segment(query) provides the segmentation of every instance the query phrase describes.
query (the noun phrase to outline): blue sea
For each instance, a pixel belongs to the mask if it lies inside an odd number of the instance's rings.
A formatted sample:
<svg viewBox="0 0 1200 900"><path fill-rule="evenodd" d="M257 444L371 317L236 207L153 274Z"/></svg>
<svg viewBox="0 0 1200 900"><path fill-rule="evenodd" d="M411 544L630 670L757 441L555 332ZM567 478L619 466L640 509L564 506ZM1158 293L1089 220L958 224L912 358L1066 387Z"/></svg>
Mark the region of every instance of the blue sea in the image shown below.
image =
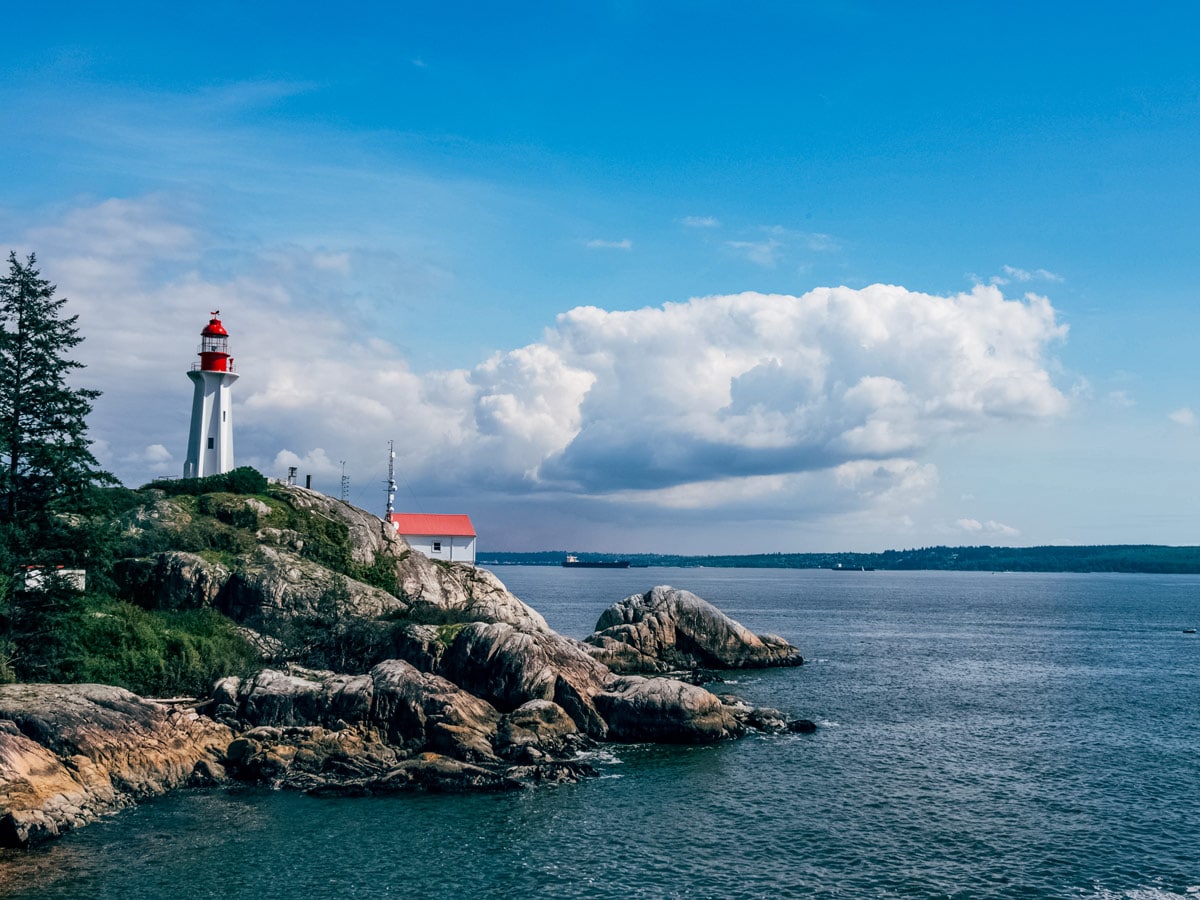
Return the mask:
<svg viewBox="0 0 1200 900"><path fill-rule="evenodd" d="M802 668L731 673L720 689L819 723L815 735L764 736L704 748L607 746L592 759L602 776L582 783L496 796L413 795L354 800L324 799L256 789L185 791L124 812L33 851L0 853L0 895L27 898L660 898L858 897L1053 898L1200 898L1200 636L1183 631L1200 625L1200 576L857 572L690 569L572 570L499 566L497 574L562 633L582 638L610 603L659 583L693 590L754 630L777 632L801 648L808 661Z"/></svg>

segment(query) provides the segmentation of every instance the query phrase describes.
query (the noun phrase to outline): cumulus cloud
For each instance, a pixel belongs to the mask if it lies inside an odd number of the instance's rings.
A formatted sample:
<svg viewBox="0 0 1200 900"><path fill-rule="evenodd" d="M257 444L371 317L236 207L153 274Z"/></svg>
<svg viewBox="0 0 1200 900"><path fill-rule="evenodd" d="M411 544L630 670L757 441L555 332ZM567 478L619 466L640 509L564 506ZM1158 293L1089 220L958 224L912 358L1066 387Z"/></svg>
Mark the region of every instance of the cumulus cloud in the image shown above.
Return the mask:
<svg viewBox="0 0 1200 900"><path fill-rule="evenodd" d="M716 478L831 469L853 460L889 458L920 453L941 435L984 427L991 420L1052 417L1066 411L1066 398L1054 386L1041 361L1045 345L1065 335L1047 300L1009 301L990 286L952 297L935 297L884 284L861 289L821 288L801 296L746 294L709 297L626 313L582 307L561 315L546 337L546 347L597 377L581 406L581 426L567 447L548 456L541 469L544 478L594 491L615 486L653 488Z"/></svg>
<svg viewBox="0 0 1200 900"><path fill-rule="evenodd" d="M354 267L331 248L275 247L244 256L214 274L203 267L204 235L173 220L154 199L142 202L114 201L78 211L43 233L43 266L82 317L87 384L102 389L92 433L131 484L175 462L166 447L185 447L192 387L183 376L208 310L222 308L241 378L234 388L237 459L280 477L290 464L324 479L332 491L344 458L350 471L382 477L387 442L396 439L398 475L431 495L510 503L544 497L685 515L720 509L733 516L793 519L798 513L854 516L868 509L903 528L911 510L937 490L937 469L924 457L944 438L1018 420L1059 417L1069 402L1048 374L1048 348L1067 334L1046 298L1007 299L995 285L943 297L890 286L819 288L799 296L750 293L709 296L623 312L582 305L561 314L539 342L494 354L470 368L419 372L387 341L364 337L329 298L348 293ZM1007 535L998 522L979 527Z"/></svg>

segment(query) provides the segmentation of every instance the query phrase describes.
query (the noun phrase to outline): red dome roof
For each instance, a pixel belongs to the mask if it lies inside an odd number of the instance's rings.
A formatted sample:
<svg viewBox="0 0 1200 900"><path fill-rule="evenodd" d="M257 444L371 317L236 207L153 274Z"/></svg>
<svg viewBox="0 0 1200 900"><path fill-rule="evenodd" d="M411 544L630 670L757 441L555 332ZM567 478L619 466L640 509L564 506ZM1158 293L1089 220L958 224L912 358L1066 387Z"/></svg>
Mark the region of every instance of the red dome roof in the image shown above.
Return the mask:
<svg viewBox="0 0 1200 900"><path fill-rule="evenodd" d="M228 337L228 333L223 326L220 320L214 316L202 332L202 336L221 336Z"/></svg>

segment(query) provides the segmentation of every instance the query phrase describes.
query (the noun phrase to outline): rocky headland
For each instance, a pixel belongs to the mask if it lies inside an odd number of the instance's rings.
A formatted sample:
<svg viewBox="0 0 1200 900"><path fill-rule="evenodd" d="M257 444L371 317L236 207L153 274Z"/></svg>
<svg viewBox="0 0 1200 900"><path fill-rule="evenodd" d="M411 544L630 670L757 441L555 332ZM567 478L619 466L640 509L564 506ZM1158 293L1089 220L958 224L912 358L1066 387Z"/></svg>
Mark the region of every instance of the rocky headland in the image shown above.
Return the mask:
<svg viewBox="0 0 1200 900"><path fill-rule="evenodd" d="M160 703L108 685L0 684L0 846L21 846L50 837L177 786L251 782L324 794L371 794L410 790L512 790L539 783L573 782L593 772L580 753L602 741L710 743L758 731L810 731L813 723L708 691L702 670L801 665L800 651L775 635L755 635L694 594L661 585L604 610L593 634L583 642L559 635L487 570L430 560L412 549L379 518L313 491L276 485L266 497L214 494L189 502L154 493L114 524L133 551L116 565L114 578L127 600L154 609L214 609L235 620L263 657L259 668L221 678L206 698ZM185 549L197 532L219 535L235 552L220 554Z"/></svg>

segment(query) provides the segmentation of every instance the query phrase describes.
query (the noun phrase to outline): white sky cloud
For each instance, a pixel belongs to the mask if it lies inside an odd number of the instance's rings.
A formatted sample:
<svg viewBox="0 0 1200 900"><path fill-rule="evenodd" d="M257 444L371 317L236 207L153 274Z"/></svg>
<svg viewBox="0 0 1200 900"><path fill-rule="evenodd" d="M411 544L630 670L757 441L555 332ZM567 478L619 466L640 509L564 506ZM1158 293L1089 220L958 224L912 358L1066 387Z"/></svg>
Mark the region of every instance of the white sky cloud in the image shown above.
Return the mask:
<svg viewBox="0 0 1200 900"><path fill-rule="evenodd" d="M1198 421L1196 413L1191 409L1187 407L1183 407L1175 410L1170 413L1168 418L1176 424L1189 429L1197 427Z"/></svg>
<svg viewBox="0 0 1200 900"><path fill-rule="evenodd" d="M1060 283L1065 280L1062 276L1042 268L1028 270L1008 265L1003 265L1002 270L1004 274L992 276L989 280L991 284L1002 286L1014 282L1025 283L1036 281L1055 283Z"/></svg>
<svg viewBox="0 0 1200 900"><path fill-rule="evenodd" d="M716 217L710 216L686 216L678 220L682 225L692 228L715 228L720 226L720 222Z"/></svg>
<svg viewBox="0 0 1200 900"><path fill-rule="evenodd" d="M968 534L995 536L1009 538L1020 536L1020 531L1014 527L992 520L984 522L971 518L960 518L956 523L958 529Z"/></svg>
<svg viewBox="0 0 1200 900"><path fill-rule="evenodd" d="M141 483L183 457L192 389L184 376L210 310L221 308L241 380L234 386L237 459L279 478L291 464L324 479L333 491L343 458L352 472L378 471L389 439L394 439L401 476L430 496L600 498L608 505L784 518L797 514L854 516L870 510L902 528L912 510L937 490L938 470L921 458L944 439L1014 420L1044 420L1063 415L1069 402L1048 375L1046 353L1066 332L1045 298L1006 299L994 285L944 297L891 286L820 288L801 295L747 293L701 297L626 312L583 305L561 314L539 342L493 354L470 368L416 372L393 344L363 336L330 298L346 293L353 266L337 250L271 246L208 274L196 249L204 235L172 221L156 197L142 201L110 201L74 210L36 235L45 249L43 268L81 317L83 382L103 390L91 426L107 464L129 483ZM987 532L1005 536L1007 526L987 522Z"/></svg>
<svg viewBox="0 0 1200 900"><path fill-rule="evenodd" d="M760 238L724 241L724 246L753 264L770 269L787 260L809 253L831 253L840 250L840 243L828 234L800 231L774 225L759 228L758 232L764 236Z"/></svg>

